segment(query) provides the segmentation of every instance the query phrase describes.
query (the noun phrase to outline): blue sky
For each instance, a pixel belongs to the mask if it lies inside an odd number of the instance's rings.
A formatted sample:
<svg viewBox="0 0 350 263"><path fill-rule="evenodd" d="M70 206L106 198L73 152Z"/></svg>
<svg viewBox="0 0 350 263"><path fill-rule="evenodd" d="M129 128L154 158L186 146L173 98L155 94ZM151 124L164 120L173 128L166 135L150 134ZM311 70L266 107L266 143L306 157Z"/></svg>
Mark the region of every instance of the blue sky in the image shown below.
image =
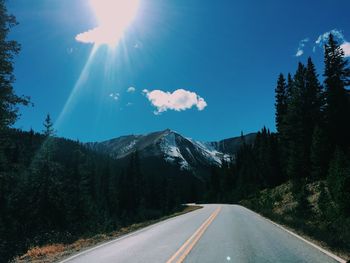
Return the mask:
<svg viewBox="0 0 350 263"><path fill-rule="evenodd" d="M40 131L46 114L50 113L55 121L58 135L83 141L98 141L128 134L140 134L170 128L195 139L208 141L216 140L256 131L265 125L274 130L274 89L278 73L294 72L298 61L306 61L308 55L314 57L320 75L323 69L322 44L327 35L321 36L330 30L339 33L338 40L346 45L350 39L349 1L325 0L321 1L239 0L222 0L218 1L196 0L141 0L137 15L125 32L117 47L112 49L105 45L97 46L77 41L76 36L98 26L98 20L88 0L8 0L9 11L15 15L20 24L12 32L10 37L22 43L22 52L16 60L16 79L15 88L17 93L31 96L34 107L21 109L22 116L15 127Z"/></svg>

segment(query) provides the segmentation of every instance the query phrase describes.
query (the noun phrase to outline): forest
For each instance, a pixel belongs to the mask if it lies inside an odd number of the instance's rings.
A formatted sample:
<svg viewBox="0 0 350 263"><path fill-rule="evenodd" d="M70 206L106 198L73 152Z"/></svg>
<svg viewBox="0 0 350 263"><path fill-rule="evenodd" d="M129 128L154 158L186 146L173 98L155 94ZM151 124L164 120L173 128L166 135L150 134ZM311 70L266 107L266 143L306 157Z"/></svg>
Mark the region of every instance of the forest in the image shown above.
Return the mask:
<svg viewBox="0 0 350 263"><path fill-rule="evenodd" d="M324 63L323 82L321 83L312 59L308 59L306 65L299 63L295 74L279 75L275 90L276 132L271 132L265 127L258 133L254 144L243 144L232 166L213 170L208 189L208 200L216 202L231 202L235 203L247 199L243 204L267 216L298 229L325 242L333 248L350 251L350 139L350 93L347 88L350 84L350 69L343 50L331 34L324 48ZM296 205L287 215L277 215L272 211L275 202L279 202L282 198L280 193L273 198L273 190L264 194L259 191L272 188L288 182L292 184L291 189ZM313 184L317 184L317 211L313 210L309 199L310 191L308 187ZM310 226L306 226L305 222L310 222Z"/></svg>
<svg viewBox="0 0 350 263"><path fill-rule="evenodd" d="M69 140L54 137L50 129L51 125L48 117L45 131L41 134L32 131L26 132L15 130L10 130L2 134L1 177L0 185L1 193L1 222L0 226L1 258L6 260L19 253L24 253L30 246L61 242L68 243L84 236L88 236L98 233L104 233L134 223L157 218L175 211L184 199L180 194L175 194L171 189L175 188L168 177L158 178L143 177L138 161L137 153L133 154L128 161L127 167L122 169L109 157L89 151L81 143Z"/></svg>
<svg viewBox="0 0 350 263"><path fill-rule="evenodd" d="M160 217L178 210L182 203L195 201L200 202L238 203L242 200L258 198L260 190L271 189L290 181L297 204L294 215L306 220L312 217L307 197L306 185L315 182L323 182L319 200L322 209L321 222L318 237L335 246L349 250L350 233L350 94L347 88L350 84L350 68L341 48L331 34L324 50L324 63L323 82L319 77L311 57L305 64L299 63L295 74L279 75L276 88L276 133L265 127L259 131L253 144L244 143L232 163L225 163L220 167L212 167L210 176L205 182L189 179L183 175L176 177L154 177L143 174L138 154L134 153L123 167L110 157L91 151L80 142L57 137L49 114L44 121L42 132L17 130L12 127L20 116L20 106L30 106L32 102L29 97L17 95L14 89L14 58L20 51L20 44L7 38L11 28L17 24L15 17L8 14L4 0L0 0L0 224L0 260L5 262L22 253L32 246L58 242L69 243L81 237L112 230L132 223ZM263 212L262 203L256 202L250 208ZM197 188L206 190L201 193L193 190L201 183L205 184ZM331 232L333 236L321 234Z"/></svg>

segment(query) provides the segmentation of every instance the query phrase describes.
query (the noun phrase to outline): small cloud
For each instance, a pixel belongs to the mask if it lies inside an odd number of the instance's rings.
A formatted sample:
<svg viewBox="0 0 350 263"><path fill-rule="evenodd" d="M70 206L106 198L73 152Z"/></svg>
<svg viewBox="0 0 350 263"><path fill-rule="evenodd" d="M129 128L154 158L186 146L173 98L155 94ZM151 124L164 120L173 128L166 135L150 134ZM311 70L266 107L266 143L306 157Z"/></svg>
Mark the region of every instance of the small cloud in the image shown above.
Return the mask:
<svg viewBox="0 0 350 263"><path fill-rule="evenodd" d="M136 90L136 88L134 87L129 87L127 90L128 93L134 93Z"/></svg>
<svg viewBox="0 0 350 263"><path fill-rule="evenodd" d="M308 38L306 38L302 40L299 43L299 45L296 53L295 56L298 57L302 56L304 54L304 50L306 43L307 43L311 40Z"/></svg>
<svg viewBox="0 0 350 263"><path fill-rule="evenodd" d="M146 89L144 89L143 92L154 107L158 108L154 113L157 115L168 110L183 111L191 108L195 106L200 111L205 110L203 109L208 106L205 100L194 92L189 91L182 89L178 89L171 93L169 92L165 92L161 90L157 90L149 91Z"/></svg>
<svg viewBox="0 0 350 263"><path fill-rule="evenodd" d="M304 53L304 51L300 49L298 49L296 54L294 55L297 57L299 57L303 55Z"/></svg>
<svg viewBox="0 0 350 263"><path fill-rule="evenodd" d="M96 28L89 30L85 32L79 34L75 37L76 41L87 44L93 44L97 42L97 40L101 38L102 34L101 28L97 27Z"/></svg>
<svg viewBox="0 0 350 263"><path fill-rule="evenodd" d="M130 102L129 102L125 105L128 107L135 105L134 104Z"/></svg>
<svg viewBox="0 0 350 263"><path fill-rule="evenodd" d="M117 101L118 99L119 101L120 95L119 93L118 93L112 93L108 96Z"/></svg>
<svg viewBox="0 0 350 263"><path fill-rule="evenodd" d="M117 43L120 38L121 38L122 34L122 32L114 32L111 27L103 27L99 26L77 35L76 34L75 40L82 43L87 44L96 44L100 45L103 44L107 44L109 45Z"/></svg>

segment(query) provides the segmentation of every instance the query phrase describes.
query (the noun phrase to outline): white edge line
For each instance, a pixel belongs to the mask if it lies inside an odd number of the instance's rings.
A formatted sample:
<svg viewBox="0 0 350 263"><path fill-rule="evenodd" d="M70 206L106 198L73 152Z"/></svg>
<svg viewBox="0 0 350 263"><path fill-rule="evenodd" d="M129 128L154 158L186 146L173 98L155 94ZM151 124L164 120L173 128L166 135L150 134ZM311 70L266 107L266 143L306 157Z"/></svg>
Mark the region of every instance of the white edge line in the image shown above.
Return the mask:
<svg viewBox="0 0 350 263"><path fill-rule="evenodd" d="M58 263L64 263L68 262L85 254L87 254L94 250L99 248L124 239L129 237L133 235L135 235L148 230L149 229L169 221L176 219L177 217L192 213L192 212L201 211L201 209L197 209L184 214L183 214L169 218L163 221L157 222L159 223L152 224L146 227L124 235L116 238L112 240L93 247L89 249L83 251L79 253L69 257L61 261L58 261Z"/></svg>
<svg viewBox="0 0 350 263"><path fill-rule="evenodd" d="M281 229L285 231L291 235L305 242L313 247L317 249L328 256L341 263L347 263L347 261L328 251L315 244L308 240L307 240L299 235L287 229L281 225L249 209L243 206L240 206L255 214L272 224Z"/></svg>

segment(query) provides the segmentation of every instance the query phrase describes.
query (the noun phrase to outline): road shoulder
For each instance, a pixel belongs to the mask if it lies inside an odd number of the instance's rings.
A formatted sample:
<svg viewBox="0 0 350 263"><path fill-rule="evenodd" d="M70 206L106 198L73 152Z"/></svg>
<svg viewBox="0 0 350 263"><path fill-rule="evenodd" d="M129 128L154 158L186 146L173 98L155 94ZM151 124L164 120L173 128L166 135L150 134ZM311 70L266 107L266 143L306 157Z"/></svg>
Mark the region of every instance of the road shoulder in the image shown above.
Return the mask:
<svg viewBox="0 0 350 263"><path fill-rule="evenodd" d="M203 208L200 205L188 204L183 210L161 218L147 221L130 225L109 233L95 235L91 237L80 239L70 244L50 244L40 247L36 247L29 249L27 253L14 259L13 263L24 263L28 262L35 263L43 262L48 263L58 262L63 263L80 255L130 236L153 227L157 225L173 219L177 217L197 210Z"/></svg>
<svg viewBox="0 0 350 263"><path fill-rule="evenodd" d="M255 214L261 218L265 220L279 228L283 230L289 234L301 240L315 248L340 263L347 263L348 261L342 258L334 253L330 251L328 247L326 247L319 242L304 234L299 232L294 229L293 229L288 226L279 224L264 216L246 207L242 206L245 209Z"/></svg>

